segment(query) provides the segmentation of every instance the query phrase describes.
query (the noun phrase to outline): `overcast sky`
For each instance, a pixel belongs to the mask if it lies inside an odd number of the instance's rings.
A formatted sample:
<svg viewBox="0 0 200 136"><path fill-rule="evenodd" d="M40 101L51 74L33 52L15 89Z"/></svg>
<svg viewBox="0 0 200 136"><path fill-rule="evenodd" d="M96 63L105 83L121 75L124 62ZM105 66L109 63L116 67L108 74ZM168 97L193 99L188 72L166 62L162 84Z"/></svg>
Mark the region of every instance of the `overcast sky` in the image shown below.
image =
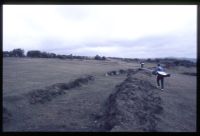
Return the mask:
<svg viewBox="0 0 200 136"><path fill-rule="evenodd" d="M3 5L3 51L9 51L15 48L21 48L25 50L38 50L60 54L67 54L93 56L97 54L103 56L132 58L143 58L166 57L181 57L196 58L197 54L197 5Z"/></svg>

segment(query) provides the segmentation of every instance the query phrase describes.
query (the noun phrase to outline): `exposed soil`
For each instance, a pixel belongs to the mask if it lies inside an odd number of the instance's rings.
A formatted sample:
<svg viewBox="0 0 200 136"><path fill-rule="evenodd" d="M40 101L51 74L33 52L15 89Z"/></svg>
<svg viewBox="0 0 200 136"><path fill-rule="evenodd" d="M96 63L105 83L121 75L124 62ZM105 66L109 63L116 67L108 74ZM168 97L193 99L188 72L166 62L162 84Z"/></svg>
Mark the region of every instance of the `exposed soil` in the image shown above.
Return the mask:
<svg viewBox="0 0 200 136"><path fill-rule="evenodd" d="M89 76L79 78L74 80L75 81L72 81L68 83L57 83L51 86L49 86L44 89L40 89L34 90L28 93L29 97L29 100L30 104L44 103L50 101L51 101L52 98L54 98L59 95L65 94L65 90L68 90L76 87L80 87L82 84L86 84L90 81L93 81L94 79L94 77L90 75L87 75Z"/></svg>
<svg viewBox="0 0 200 136"><path fill-rule="evenodd" d="M121 70L116 70L110 71L105 74L105 76L114 76L124 74L129 74L135 72L135 70L131 69L123 70L125 69L119 69ZM140 70L139 68L138 70Z"/></svg>
<svg viewBox="0 0 200 136"><path fill-rule="evenodd" d="M150 82L141 80L137 78L134 78L134 74L141 71L135 71L135 73L133 72L129 72L128 76L121 84L116 86L115 90L109 97L105 105L106 109L104 114L100 120L102 121L104 129L108 131L132 131L132 130L140 132L151 131L158 131L158 125L157 125L160 120L160 119L159 115L162 114L163 110L164 110L162 104L163 103L161 98L154 89L156 89ZM142 73L146 74L146 71Z"/></svg>

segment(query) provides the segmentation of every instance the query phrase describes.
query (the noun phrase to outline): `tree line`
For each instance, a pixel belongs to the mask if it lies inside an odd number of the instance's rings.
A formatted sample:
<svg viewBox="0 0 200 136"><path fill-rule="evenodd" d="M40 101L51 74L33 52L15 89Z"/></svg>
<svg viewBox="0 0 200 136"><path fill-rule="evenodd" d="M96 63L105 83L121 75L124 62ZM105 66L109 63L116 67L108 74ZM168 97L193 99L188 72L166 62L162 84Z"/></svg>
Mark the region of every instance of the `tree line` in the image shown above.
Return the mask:
<svg viewBox="0 0 200 136"><path fill-rule="evenodd" d="M101 57L102 56L97 55L93 58L85 56L73 56L72 54L68 55L61 55L53 53L44 52L37 50L32 50L28 51L26 55L25 54L24 50L19 48L18 49L14 49L11 51L3 51L3 57L23 57L38 58L52 58L67 59L89 59L102 60L106 60L106 57L105 56Z"/></svg>
<svg viewBox="0 0 200 136"><path fill-rule="evenodd" d="M181 66L189 67L193 67L196 66L196 63L188 60L186 60L182 59L184 60L172 58L166 58L160 59L162 58L158 59L160 58L150 59L149 57L146 61L146 62L161 63L166 65L166 67Z"/></svg>
<svg viewBox="0 0 200 136"><path fill-rule="evenodd" d="M178 66L192 67L196 66L196 63L191 61L182 59L170 58L153 58L155 59L151 58L144 59L134 58L122 58L114 57L110 57L110 58L123 61L131 63L137 62L138 63L142 62L153 63L159 63L164 64L164 65L166 68Z"/></svg>

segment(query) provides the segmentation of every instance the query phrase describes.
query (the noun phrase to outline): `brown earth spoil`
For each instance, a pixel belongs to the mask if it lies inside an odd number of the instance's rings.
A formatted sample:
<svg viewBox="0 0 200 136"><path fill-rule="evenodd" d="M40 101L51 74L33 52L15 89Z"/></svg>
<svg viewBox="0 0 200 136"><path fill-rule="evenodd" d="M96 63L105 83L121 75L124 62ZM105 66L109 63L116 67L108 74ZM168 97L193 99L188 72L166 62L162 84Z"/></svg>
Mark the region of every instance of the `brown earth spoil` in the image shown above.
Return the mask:
<svg viewBox="0 0 200 136"><path fill-rule="evenodd" d="M121 70L116 70L107 72L105 75L108 76L112 76L124 74L129 74L135 72L135 70L131 69L123 70L125 69L119 69Z"/></svg>
<svg viewBox="0 0 200 136"><path fill-rule="evenodd" d="M152 90L156 88L150 83L151 82L141 80L137 78L134 78L133 74L128 73L130 74L129 75L120 85L116 86L116 90L110 95L106 103L106 108L104 116L100 119L102 119L104 123L102 126L108 131L137 131L141 132L148 131L157 131L158 129L158 121L160 120L159 115L162 114L163 110L162 104L162 100L159 95L158 95Z"/></svg>
<svg viewBox="0 0 200 136"><path fill-rule="evenodd" d="M41 89L33 90L27 94L29 95L28 99L29 97L29 103L31 104L44 103L48 101L51 101L51 99L59 95L65 94L65 90L67 90L77 87L81 86L82 84L86 84L90 81L93 81L94 79L94 77L89 75L88 76L79 78L74 80L75 81L72 81L68 83L57 83L51 86L46 87L45 89Z"/></svg>

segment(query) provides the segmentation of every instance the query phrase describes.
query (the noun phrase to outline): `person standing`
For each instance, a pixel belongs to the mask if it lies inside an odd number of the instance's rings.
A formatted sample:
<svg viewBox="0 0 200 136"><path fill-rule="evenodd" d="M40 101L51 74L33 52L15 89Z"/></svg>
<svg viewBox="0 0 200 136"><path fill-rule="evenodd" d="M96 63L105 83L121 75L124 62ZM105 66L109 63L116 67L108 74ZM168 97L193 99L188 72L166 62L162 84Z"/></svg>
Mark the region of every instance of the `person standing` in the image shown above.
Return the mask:
<svg viewBox="0 0 200 136"><path fill-rule="evenodd" d="M162 71L163 73L164 71L163 66L162 68L160 64L157 64L156 70L157 78L157 86L159 89L160 85L160 81L161 83L161 89L163 92L164 88L164 76L158 73Z"/></svg>
<svg viewBox="0 0 200 136"><path fill-rule="evenodd" d="M144 63L143 62L139 63L141 64L141 68L144 68Z"/></svg>

